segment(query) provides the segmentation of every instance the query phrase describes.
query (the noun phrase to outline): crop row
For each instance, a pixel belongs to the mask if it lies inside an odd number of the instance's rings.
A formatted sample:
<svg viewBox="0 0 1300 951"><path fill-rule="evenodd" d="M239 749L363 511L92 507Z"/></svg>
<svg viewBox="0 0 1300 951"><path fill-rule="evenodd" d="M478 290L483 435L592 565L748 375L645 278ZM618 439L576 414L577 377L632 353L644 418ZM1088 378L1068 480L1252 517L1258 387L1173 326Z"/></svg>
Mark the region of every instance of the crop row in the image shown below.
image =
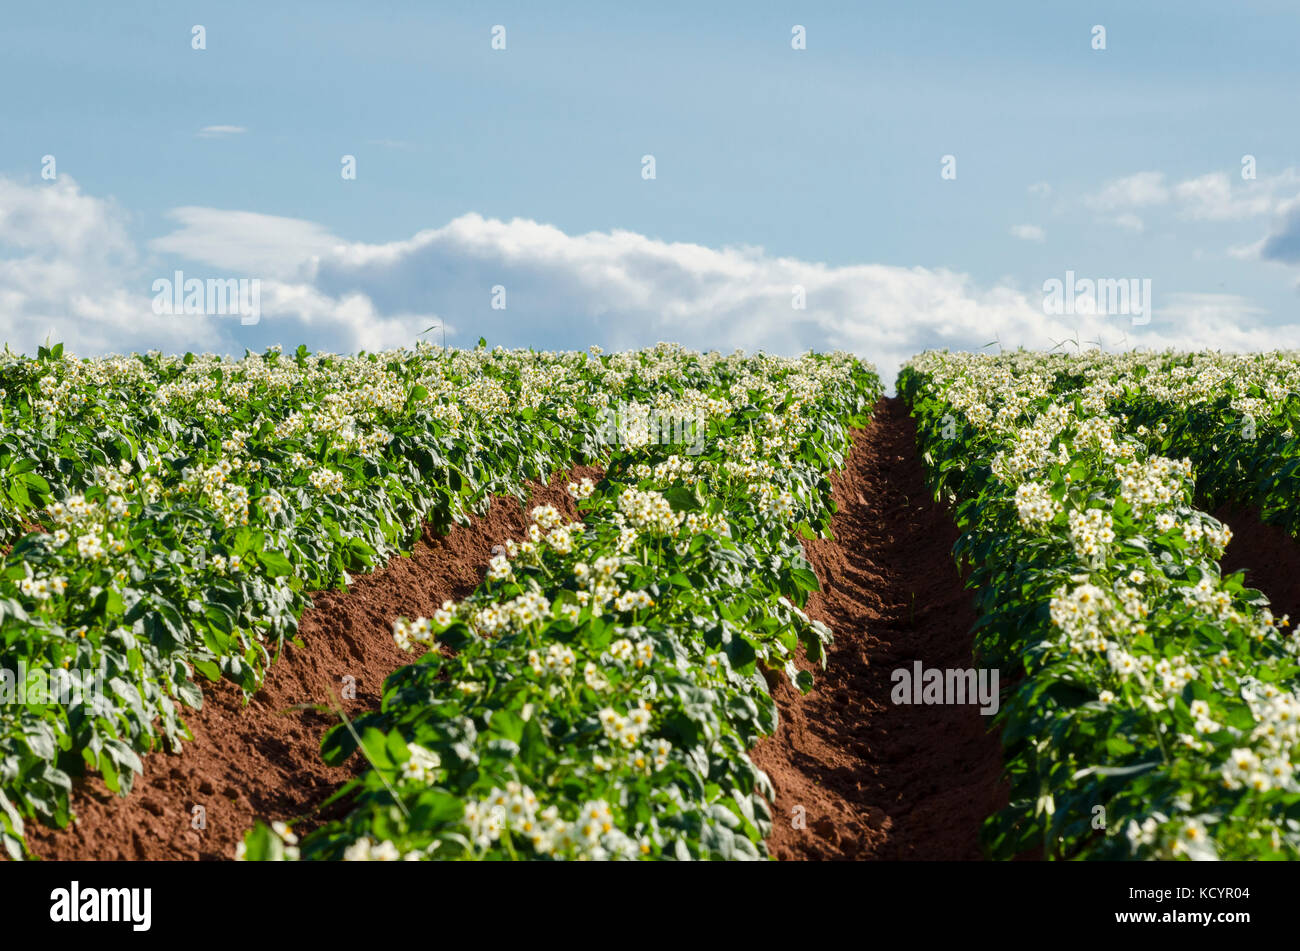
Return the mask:
<svg viewBox="0 0 1300 951"><path fill-rule="evenodd" d="M350 358L271 351L236 361L209 356L136 356L80 361L54 347L30 358L7 356L0 365L0 471L5 473L0 523L8 546L0 576L0 675L9 694L0 708L0 830L10 854L19 855L23 818L66 824L73 777L96 770L113 790L128 792L144 751L187 738L180 707L202 702L193 675L230 679L250 693L296 627L309 590L330 587L408 546L426 520L440 530L486 505L492 493L521 492L521 482L570 465L575 456L598 452L592 422L577 418L569 401L586 402L617 369L576 355L487 352L396 351Z"/></svg>
<svg viewBox="0 0 1300 951"><path fill-rule="evenodd" d="M1145 355L1132 361L1115 358L1091 372L1111 385L1113 410L1127 418L1129 427L1158 452L1190 457L1196 467L1198 500L1209 507L1232 504L1254 507L1265 520L1282 526L1294 537L1300 537L1300 354L1270 353L1251 354L1169 353Z"/></svg>
<svg viewBox="0 0 1300 951"><path fill-rule="evenodd" d="M1031 849L1062 858L1295 858L1300 850L1300 791L1294 774L1300 749L1300 696L1297 690L1299 638L1271 614L1264 597L1218 567L1230 530L1198 508L1193 461L1159 454L1178 418L1151 416L1157 390L1175 394L1194 378L1176 371L1179 359L1072 357L1022 353L997 357L927 352L903 368L899 389L912 406L928 471L936 491L951 502L962 534L956 552L969 565L979 613L975 643L982 662L1002 666L1015 680L998 716L1012 788L1010 805L986 825L986 842L994 856L1008 857ZM1268 420L1280 440L1295 438L1284 415Z"/></svg>
<svg viewBox="0 0 1300 951"><path fill-rule="evenodd" d="M1111 354L1093 350L1070 359L1068 385L1087 394L1090 401L1103 400L1107 411L1124 419L1126 430L1141 438L1151 451L1164 455L1191 458L1195 469L1197 502L1211 510L1228 503L1256 508L1265 520L1284 526L1293 536L1300 537L1300 353L1134 352Z"/></svg>
<svg viewBox="0 0 1300 951"><path fill-rule="evenodd" d="M850 426L862 424L882 389L874 372L849 356L783 360L766 357L707 362L684 358L668 373L642 359L622 381L622 395L667 417L689 416L697 422L690 453L662 440L626 440L616 447L601 482L570 485L583 519L570 523L551 507L535 508L529 539L496 556L480 589L429 618L402 619L394 627L398 643L423 655L387 679L381 709L335 728L322 744L327 761L338 764L360 751L370 768L338 793L349 812L301 839L288 825L259 826L247 835L242 854L249 859L759 858L766 854L771 788L746 751L776 724L776 710L763 675L785 675L806 690L812 677L793 665L798 646L820 660L831 632L801 610L818 581L803 556L800 539L827 532L833 507L829 475L850 450ZM683 385L700 397L682 401Z"/></svg>
<svg viewBox="0 0 1300 951"><path fill-rule="evenodd" d="M667 347L641 357L418 348L347 357L272 349L237 360L188 354L75 359L56 345L31 358L6 354L0 361L0 541L5 547L0 587L0 833L8 852L19 856L24 818L66 824L73 778L92 770L124 794L141 768L140 753L187 738L180 707L202 702L193 675L230 679L250 693L296 627L310 590L345 584L350 571L366 569L408 546L426 521L439 531L485 508L493 494L522 494L522 483L609 452L601 415L632 361L670 369L681 356Z"/></svg>

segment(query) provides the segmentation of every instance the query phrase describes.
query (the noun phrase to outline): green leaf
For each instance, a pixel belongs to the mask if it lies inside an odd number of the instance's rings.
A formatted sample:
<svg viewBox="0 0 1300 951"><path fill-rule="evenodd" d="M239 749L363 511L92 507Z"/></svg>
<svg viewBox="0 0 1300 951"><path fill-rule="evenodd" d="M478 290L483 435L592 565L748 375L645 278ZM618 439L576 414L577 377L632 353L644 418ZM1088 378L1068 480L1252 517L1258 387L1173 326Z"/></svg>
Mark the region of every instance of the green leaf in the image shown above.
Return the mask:
<svg viewBox="0 0 1300 951"><path fill-rule="evenodd" d="M814 573L806 569L798 568L793 568L791 571L791 576L798 587L807 591L820 591L820 586L819 581Z"/></svg>
<svg viewBox="0 0 1300 951"><path fill-rule="evenodd" d="M281 577L293 574L293 567L290 561L282 554L272 551L263 551L257 555L258 560L265 568L270 577Z"/></svg>
<svg viewBox="0 0 1300 951"><path fill-rule="evenodd" d="M217 664L210 661L198 659L191 661L193 667L211 681L216 682L221 679L221 672L220 668Z"/></svg>

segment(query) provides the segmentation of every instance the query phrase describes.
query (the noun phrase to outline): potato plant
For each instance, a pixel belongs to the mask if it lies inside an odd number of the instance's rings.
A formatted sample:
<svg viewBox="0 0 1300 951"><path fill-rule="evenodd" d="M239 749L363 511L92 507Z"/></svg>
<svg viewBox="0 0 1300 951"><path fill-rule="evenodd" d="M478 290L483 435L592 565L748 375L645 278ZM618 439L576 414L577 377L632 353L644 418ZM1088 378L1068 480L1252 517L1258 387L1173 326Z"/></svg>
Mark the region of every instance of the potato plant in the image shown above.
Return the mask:
<svg viewBox="0 0 1300 951"><path fill-rule="evenodd" d="M1199 466L1213 464L1207 449L1194 461L1161 454L1188 444L1177 435L1205 407L1175 397L1193 359L1157 355L1081 356L1019 353L995 356L930 352L912 360L899 379L917 421L921 447L936 492L952 504L961 534L956 553L968 565L980 615L975 642L984 663L999 665L1015 679L999 716L1012 800L984 829L991 854L1007 858L1029 849L1060 858L1295 858L1300 850L1300 790L1294 773L1300 756L1300 638L1239 575L1223 576L1218 563L1231 531L1200 508ZM1268 419L1284 439L1294 405L1293 398ZM1155 388L1166 388L1171 400L1143 406ZM1294 360L1277 360L1294 381Z"/></svg>
<svg viewBox="0 0 1300 951"><path fill-rule="evenodd" d="M301 839L287 826L259 826L247 835L242 854L247 859L751 859L765 857L772 789L746 753L777 721L763 671L786 676L806 691L813 678L793 664L798 648L823 663L830 631L802 610L818 580L805 559L799 539L827 533L833 507L829 477L850 449L850 426L862 425L882 390L873 371L848 356L676 361L670 371L644 356L621 380L622 397L658 408L662 416L700 418L705 432L697 452L631 435L617 446L602 482L570 485L584 518L567 524L553 508L535 508L528 541L507 544L476 593L429 618L401 619L393 632L399 644L424 653L386 681L382 709L335 728L322 744L325 759L336 764L359 752L368 759L368 772L338 792L350 811Z"/></svg>

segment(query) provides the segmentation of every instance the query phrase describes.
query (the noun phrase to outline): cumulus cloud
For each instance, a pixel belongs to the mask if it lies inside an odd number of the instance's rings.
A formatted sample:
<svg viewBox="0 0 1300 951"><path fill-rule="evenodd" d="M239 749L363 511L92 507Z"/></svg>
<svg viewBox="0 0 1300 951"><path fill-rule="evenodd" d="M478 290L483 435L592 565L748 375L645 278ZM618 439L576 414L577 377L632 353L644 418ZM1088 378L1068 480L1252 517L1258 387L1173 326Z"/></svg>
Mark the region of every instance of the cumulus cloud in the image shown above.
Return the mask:
<svg viewBox="0 0 1300 951"><path fill-rule="evenodd" d="M1042 343L1048 323L1039 304L1010 288L978 289L968 276L945 270L869 265L833 268L817 263L770 256L755 248L714 249L691 243L668 243L623 230L571 235L551 226L521 219L505 222L470 214L406 240L382 245L349 245L312 261L309 285L332 299L362 293L380 313L447 316L458 330L447 341L466 346L482 335L492 341L547 349L582 348L594 342L612 350L672 340L697 348L765 350L784 353L833 348L854 350L892 368L922 346L977 347L989 342L1001 327L1005 340ZM504 296L504 309L492 308L494 289Z"/></svg>
<svg viewBox="0 0 1300 951"><path fill-rule="evenodd" d="M964 274L946 269L869 264L838 267L772 255L753 247L711 248L691 243L662 241L624 230L570 235L553 226L522 219L503 221L468 213L444 225L389 244L339 243L320 253L304 254L297 279L274 282L262 305L270 324L283 329L286 346L328 329L337 349L374 348L405 343L435 320L449 321L448 343L468 347L481 335L493 343L546 349L580 349L594 343L613 350L670 340L701 349L745 349L784 353L843 348L875 361L889 378L910 355L927 348L1048 347L1063 339L1099 340L1109 346L1237 346L1257 312L1246 300L1228 296L1158 300L1150 324L1135 326L1124 316L1049 316L1040 288L1024 291L1005 282L986 288Z"/></svg>
<svg viewBox="0 0 1300 951"><path fill-rule="evenodd" d="M1046 235L1044 229L1039 226L1031 224L1022 224L1013 226L1009 232L1015 237L1023 240L1042 243L1045 239Z"/></svg>
<svg viewBox="0 0 1300 951"><path fill-rule="evenodd" d="M1300 200L1290 205L1288 210L1281 213L1279 222L1272 232L1258 245L1258 253L1261 258L1288 264L1300 264Z"/></svg>
<svg viewBox="0 0 1300 951"><path fill-rule="evenodd" d="M84 194L65 176L55 185L22 186L0 180L0 323L11 346L31 351L51 327L75 352L194 349L236 353L274 343L340 352L408 345L434 323L442 325L449 345L472 346L481 335L492 344L543 349L628 348L672 340L694 348L795 353L810 349L848 349L876 363L889 380L905 359L926 348L1048 348L1061 341L1101 341L1104 345L1261 348L1292 328L1266 327L1251 301L1230 295L1156 296L1153 320L1139 327L1126 317L1049 315L1040 287L1021 288L1006 280L990 285L948 269L870 264L837 266L773 255L753 246L713 248L686 242L669 242L625 230L573 234L526 218L506 221L468 214L400 240L378 243L347 241L315 222L237 211L185 206L172 211L173 230L136 251L119 208ZM170 276L172 266L184 266L186 277L247 277L261 280L261 321L252 327L230 318L154 316L151 307L151 280Z"/></svg>
<svg viewBox="0 0 1300 951"><path fill-rule="evenodd" d="M148 243L152 250L236 272L243 276L266 278L294 277L305 262L344 243L318 224L302 220L248 212L187 206L171 210L167 216L181 225L178 229Z"/></svg>
<svg viewBox="0 0 1300 951"><path fill-rule="evenodd" d="M0 177L0 248L46 256L58 255L100 265L109 263L130 264L135 260L134 249L124 225L124 213L112 202L84 195L71 175L64 174L52 183L28 186Z"/></svg>
<svg viewBox="0 0 1300 951"><path fill-rule="evenodd" d="M1102 210L1125 209L1163 204L1169 200L1170 190L1165 184L1164 172L1152 171L1145 171L1109 182L1096 194L1090 200L1091 204Z"/></svg>
<svg viewBox="0 0 1300 951"><path fill-rule="evenodd" d="M1249 218L1269 214L1274 210L1277 202L1276 192L1292 176L1288 175L1265 181L1246 181L1234 187L1228 174L1224 172L1211 173L1179 183L1173 188L1173 194L1180 204L1183 216L1197 220L1222 221Z"/></svg>
<svg viewBox="0 0 1300 951"><path fill-rule="evenodd" d="M1300 171L1291 166L1274 175L1247 180L1223 171L1215 171L1167 185L1163 172L1146 171L1110 181L1099 190L1085 198L1084 203L1098 213L1100 219L1136 231L1142 231L1145 223L1134 211L1165 206L1181 219L1208 222L1228 222L1280 215L1300 194Z"/></svg>
<svg viewBox="0 0 1300 951"><path fill-rule="evenodd" d="M56 181L29 186L0 177L0 332L11 349L31 352L47 340L64 342L79 353L96 353L126 349L181 349L216 345L220 339L215 327L155 315L152 310L147 274L126 228L124 213L113 202L85 195L72 177L63 173Z"/></svg>
<svg viewBox="0 0 1300 951"><path fill-rule="evenodd" d="M1159 326L1151 341L1154 345L1193 349L1214 349L1243 352L1276 349L1282 340L1296 340L1300 325L1294 323L1283 326L1269 324L1265 311L1248 298L1239 295L1200 293L1172 293L1157 307L1156 322Z"/></svg>

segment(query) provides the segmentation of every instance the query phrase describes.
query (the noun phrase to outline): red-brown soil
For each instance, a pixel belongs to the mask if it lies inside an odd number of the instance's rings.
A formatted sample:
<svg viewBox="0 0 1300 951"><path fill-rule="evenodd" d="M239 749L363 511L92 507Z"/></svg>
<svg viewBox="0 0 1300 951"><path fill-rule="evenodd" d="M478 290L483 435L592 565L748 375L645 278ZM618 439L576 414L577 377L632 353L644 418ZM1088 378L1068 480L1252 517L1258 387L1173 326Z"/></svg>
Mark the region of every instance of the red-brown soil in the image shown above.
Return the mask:
<svg viewBox="0 0 1300 951"><path fill-rule="evenodd" d="M926 669L970 668L973 610L950 553L957 533L948 513L931 499L917 455L914 426L901 399L881 400L870 425L857 431L845 469L831 477L836 502L832 538L804 542L805 551L822 584L806 608L835 632L825 671L811 666L817 682L810 694L802 695L783 678L769 678L781 714L778 729L751 752L777 789L770 849L780 859L979 859L978 830L984 818L1006 804L998 737L976 705L894 705L892 672L920 660ZM113 796L96 776L80 784L72 797L77 820L63 831L28 824L28 842L35 854L48 859L230 859L241 836L257 819L295 821L300 832L320 822L320 804L365 763L357 757L348 767L327 768L319 756L319 739L338 719L322 709L341 701L350 717L378 707L385 676L414 659L395 648L390 629L396 616L431 615L445 599L464 597L480 583L493 547L508 537L522 538L528 511L512 498L499 498L486 515L437 538L427 528L409 557L398 557L376 572L354 578L348 592L317 592L300 625L301 648L289 644L250 703L230 683L204 684L204 706L185 717L195 739L181 753L149 755L129 797ZM1300 620L1300 544L1247 509L1223 509L1215 514L1235 532L1221 565L1225 573L1247 568L1246 582L1268 594L1276 612ZM601 473L582 467L531 489L530 506L551 503L572 519L578 516L563 487L570 478ZM354 678L355 698L342 699L344 677ZM193 828L194 806L204 807L204 829Z"/></svg>
<svg viewBox="0 0 1300 951"><path fill-rule="evenodd" d="M1289 615L1292 626L1300 623L1300 544L1282 528L1260 521L1257 511L1225 506L1214 513L1215 517L1229 526L1234 534L1219 565L1224 575L1244 569L1246 584L1263 592L1269 599L1275 616Z"/></svg>
<svg viewBox="0 0 1300 951"><path fill-rule="evenodd" d="M204 705L184 717L195 738L180 754L155 753L144 757L144 772L126 799L110 793L96 775L78 786L73 795L74 824L60 831L28 823L27 840L35 854L46 859L233 859L237 843L257 819L286 821L308 816L300 828L311 828L313 813L363 762L357 757L351 767L325 767L319 753L320 738L339 719L315 708L340 702L351 717L379 707L384 678L415 658L395 646L390 627L396 617L430 616L446 599L464 597L481 582L494 546L509 538L521 539L531 519L517 500L507 497L493 500L490 511L467 527L456 526L442 538L427 529L408 557L393 557L383 569L353 578L350 590L313 593L313 606L302 615L299 634L303 648L288 645L248 704L240 690L227 682L204 685ZM600 476L599 470L581 468L554 477L549 486L532 485L529 506L551 504L572 519L578 515L564 488L571 477ZM346 676L355 677L355 699L341 699ZM194 806L204 807L205 829L193 828Z"/></svg>
<svg viewBox="0 0 1300 951"><path fill-rule="evenodd" d="M844 470L831 479L838 508L832 522L833 537L804 543L823 590L810 596L807 611L835 632L825 671L813 668L817 683L805 697L781 677L774 690L781 717L776 733L759 743L751 755L772 780L776 791L773 830L767 844L780 859L979 859L978 831L983 819L1005 804L999 740L975 705L896 705L891 702L891 672L921 659L925 668L971 668L973 609L950 552L958 534L947 512L934 502L924 482L913 424L901 399L882 399L869 426L854 433L854 447Z"/></svg>

